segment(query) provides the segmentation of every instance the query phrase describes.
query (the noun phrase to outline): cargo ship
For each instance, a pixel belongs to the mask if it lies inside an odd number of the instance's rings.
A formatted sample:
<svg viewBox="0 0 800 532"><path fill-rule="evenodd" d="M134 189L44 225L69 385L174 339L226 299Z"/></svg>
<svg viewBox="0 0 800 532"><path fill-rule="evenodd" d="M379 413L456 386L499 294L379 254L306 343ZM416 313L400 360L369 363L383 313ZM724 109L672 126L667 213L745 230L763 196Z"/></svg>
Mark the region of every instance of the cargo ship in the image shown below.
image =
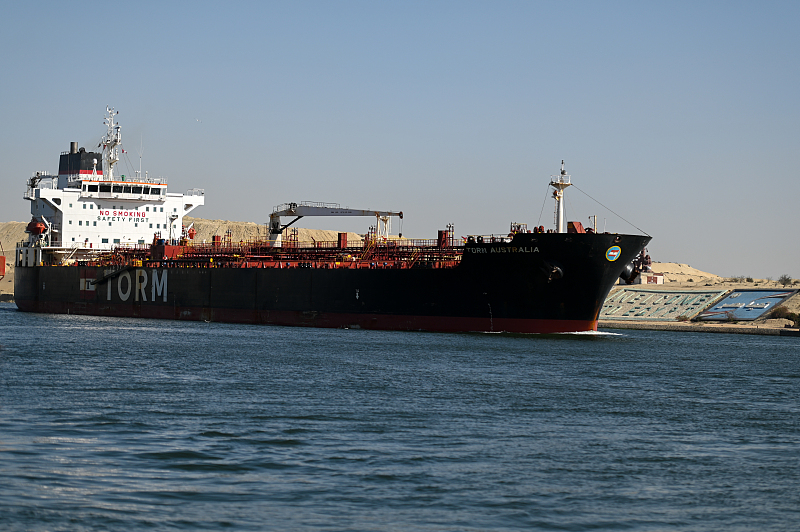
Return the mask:
<svg viewBox="0 0 800 532"><path fill-rule="evenodd" d="M202 188L181 193L169 192L167 180L136 172L134 176L116 175L121 147L121 132L114 109L107 108L106 131L94 153L72 144L60 157L58 175L39 172L28 180L24 198L30 202L32 219L27 227L28 239L16 245L15 301L20 311L294 326L457 332L557 333L596 330L599 311L612 286L621 278L631 281L637 273L633 260L651 239L648 235L609 234L564 219L564 193L572 184L562 162L560 173L549 178L555 204L553 229L511 222L509 233L456 236L452 224L437 232L436 238L420 240L390 234L391 219L402 218L403 212L344 208L337 204L301 202L275 206L262 240L234 243L220 234L208 242L195 242L195 228L183 224L185 216L205 202ZM358 242L349 242L344 232L333 242L301 242L292 225L306 216L372 216L376 222Z"/></svg>

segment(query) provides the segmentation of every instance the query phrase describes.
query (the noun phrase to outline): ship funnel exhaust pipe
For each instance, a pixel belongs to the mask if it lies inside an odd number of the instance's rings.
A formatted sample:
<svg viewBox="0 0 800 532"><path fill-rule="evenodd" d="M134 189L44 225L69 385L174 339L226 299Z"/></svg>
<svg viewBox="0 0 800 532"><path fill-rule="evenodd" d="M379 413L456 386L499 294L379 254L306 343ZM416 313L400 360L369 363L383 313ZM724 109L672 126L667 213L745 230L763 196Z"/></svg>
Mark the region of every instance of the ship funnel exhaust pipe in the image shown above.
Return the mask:
<svg viewBox="0 0 800 532"><path fill-rule="evenodd" d="M71 142L70 145L70 153L73 154L78 153L78 142Z"/></svg>

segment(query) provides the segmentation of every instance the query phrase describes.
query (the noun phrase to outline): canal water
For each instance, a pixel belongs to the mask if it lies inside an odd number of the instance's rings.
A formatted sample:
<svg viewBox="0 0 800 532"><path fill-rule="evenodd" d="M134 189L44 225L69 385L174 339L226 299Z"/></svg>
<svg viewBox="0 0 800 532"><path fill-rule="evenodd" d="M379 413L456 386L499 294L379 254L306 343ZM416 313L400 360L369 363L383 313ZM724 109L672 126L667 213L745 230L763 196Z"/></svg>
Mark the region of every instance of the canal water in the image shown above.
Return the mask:
<svg viewBox="0 0 800 532"><path fill-rule="evenodd" d="M90 317L24 314L11 304L0 304L0 530L351 530L355 531L550 530L793 530L800 519L800 338L626 330L577 335L434 334L291 328Z"/></svg>

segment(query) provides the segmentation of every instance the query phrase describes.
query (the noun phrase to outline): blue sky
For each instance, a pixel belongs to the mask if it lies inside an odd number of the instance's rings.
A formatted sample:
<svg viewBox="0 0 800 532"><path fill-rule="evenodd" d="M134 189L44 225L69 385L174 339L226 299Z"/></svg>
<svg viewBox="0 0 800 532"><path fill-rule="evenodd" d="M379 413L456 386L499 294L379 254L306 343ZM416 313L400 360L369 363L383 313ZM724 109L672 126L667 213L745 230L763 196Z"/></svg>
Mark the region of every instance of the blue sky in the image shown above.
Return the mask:
<svg viewBox="0 0 800 532"><path fill-rule="evenodd" d="M274 205L291 201L326 201L356 208L404 210L403 234L428 239L452 221L458 235L507 232L509 221L553 225L553 209L546 186L563 159L580 189L654 237L649 249L654 260L683 263L721 275L800 276L800 250L795 206L800 195L799 2L343 2L220 2L6 3L0 21L0 152L3 162L0 220L28 220L30 207L22 198L26 178L38 170L57 171L58 156L73 140L91 149L102 135L105 105L116 107L131 165L121 165L122 174L138 168L138 148L143 144L143 167L152 175L169 177L171 191L205 188L207 204L194 214L207 218L265 222ZM579 191L570 190L567 217L587 223L592 214L611 232L637 231ZM306 219L303 226L365 232L371 219Z"/></svg>

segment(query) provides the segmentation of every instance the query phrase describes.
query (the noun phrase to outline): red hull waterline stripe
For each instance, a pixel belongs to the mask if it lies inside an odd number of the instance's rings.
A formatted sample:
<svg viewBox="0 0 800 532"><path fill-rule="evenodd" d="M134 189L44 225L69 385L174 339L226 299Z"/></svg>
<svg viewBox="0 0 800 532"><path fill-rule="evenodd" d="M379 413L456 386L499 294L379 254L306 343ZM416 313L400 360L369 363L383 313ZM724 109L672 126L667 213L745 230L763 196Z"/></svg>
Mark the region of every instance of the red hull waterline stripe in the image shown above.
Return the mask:
<svg viewBox="0 0 800 532"><path fill-rule="evenodd" d="M499 332L544 334L553 333L597 331L597 320L518 319L508 318L498 319L466 317L419 316L399 315L326 313L294 311L258 311L254 310L190 307L132 307L128 305L98 305L91 303L40 302L17 300L16 305L23 311L44 313L90 315L215 322L333 328L357 328L375 330L396 330L444 332Z"/></svg>

